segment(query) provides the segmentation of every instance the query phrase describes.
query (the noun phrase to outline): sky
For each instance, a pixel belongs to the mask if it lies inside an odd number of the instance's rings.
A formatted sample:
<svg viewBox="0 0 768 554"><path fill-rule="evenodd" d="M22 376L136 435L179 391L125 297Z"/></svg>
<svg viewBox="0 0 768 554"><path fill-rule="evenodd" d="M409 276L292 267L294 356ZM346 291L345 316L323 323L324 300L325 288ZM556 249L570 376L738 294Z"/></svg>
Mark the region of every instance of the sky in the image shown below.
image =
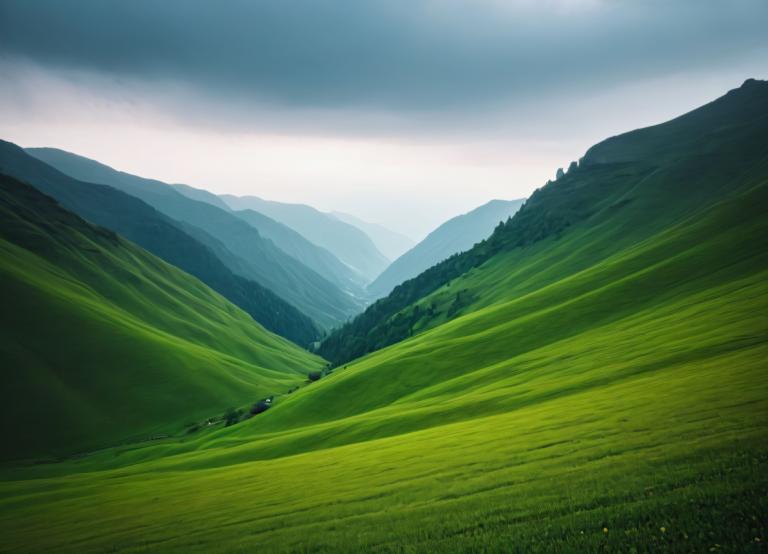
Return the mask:
<svg viewBox="0 0 768 554"><path fill-rule="evenodd" d="M750 77L768 79L768 2L761 0L225 0L213 2L190 0L107 2L100 0L0 0L0 138L26 146L50 146L72 151L135 174L226 193L305 203L327 211L338 210L380 223L418 239L446 219L491 200L526 197L593 144L615 134L670 119L724 94Z"/></svg>

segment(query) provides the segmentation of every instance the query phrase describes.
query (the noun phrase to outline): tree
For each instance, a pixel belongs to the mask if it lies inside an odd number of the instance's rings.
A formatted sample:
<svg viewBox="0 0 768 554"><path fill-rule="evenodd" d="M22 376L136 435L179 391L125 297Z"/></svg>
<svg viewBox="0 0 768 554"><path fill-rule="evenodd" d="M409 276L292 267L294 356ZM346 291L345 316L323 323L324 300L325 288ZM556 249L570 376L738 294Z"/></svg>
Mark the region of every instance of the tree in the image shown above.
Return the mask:
<svg viewBox="0 0 768 554"><path fill-rule="evenodd" d="M224 414L223 418L225 422L225 426L230 426L239 422L242 414L242 410L238 409L237 410L233 408L228 408Z"/></svg>
<svg viewBox="0 0 768 554"><path fill-rule="evenodd" d="M262 413L266 411L271 407L271 403L266 400L260 400L253 405L250 410L250 415L256 415Z"/></svg>

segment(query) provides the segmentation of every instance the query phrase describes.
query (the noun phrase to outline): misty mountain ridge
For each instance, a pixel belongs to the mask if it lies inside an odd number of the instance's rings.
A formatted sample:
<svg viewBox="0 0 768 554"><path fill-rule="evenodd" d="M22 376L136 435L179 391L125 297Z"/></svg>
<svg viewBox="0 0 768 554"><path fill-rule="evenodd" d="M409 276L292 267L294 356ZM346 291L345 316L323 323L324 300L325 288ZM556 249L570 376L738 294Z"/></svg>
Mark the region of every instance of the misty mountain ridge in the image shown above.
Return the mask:
<svg viewBox="0 0 768 554"><path fill-rule="evenodd" d="M261 236L272 241L281 250L330 280L351 296L361 300L367 295L364 290L366 282L364 277L347 265L342 262L326 249L313 243L290 227L260 212L248 209L244 210L234 210L219 196L206 190L184 185L171 185L180 193L190 198L211 204L232 213L258 230Z"/></svg>
<svg viewBox="0 0 768 554"><path fill-rule="evenodd" d="M260 284L234 273L222 260L222 256L235 257L204 231L169 218L137 197L108 186L78 181L26 153L20 146L0 140L0 171L28 183L34 183L35 188L59 201L65 207L88 221L119 233L157 256L196 277L240 307L268 329L305 346L315 340L319 333L316 325L296 308Z"/></svg>
<svg viewBox="0 0 768 554"><path fill-rule="evenodd" d="M315 244L328 250L340 260L355 270L368 282L376 278L388 265L389 261L377 248L369 236L358 228L305 204L292 204L266 200L255 196L219 195L234 210L250 209L263 214L284 224L293 229Z"/></svg>
<svg viewBox="0 0 768 554"><path fill-rule="evenodd" d="M356 227L368 235L382 254L390 260L395 260L404 253L415 245L416 241L405 235L380 224L366 221L354 215L348 213L336 211L331 211L330 214L337 219Z"/></svg>
<svg viewBox="0 0 768 554"><path fill-rule="evenodd" d="M398 285L418 275L428 268L453 255L469 249L475 244L490 236L496 226L505 221L517 212L525 200L503 200L495 199L469 212L455 217L442 224L415 246L393 262L377 279L368 286L367 290L374 297L386 296Z"/></svg>
<svg viewBox="0 0 768 554"><path fill-rule="evenodd" d="M75 178L111 186L141 199L169 217L200 229L232 253L221 260L234 272L268 288L317 322L322 327L326 329L338 324L359 311L362 302L332 282L333 275L322 276L302 262L284 252L271 241L260 235L258 230L229 211L217 207L206 201L194 200L166 183L125 173L90 159L58 149L48 148L28 148L27 152Z"/></svg>

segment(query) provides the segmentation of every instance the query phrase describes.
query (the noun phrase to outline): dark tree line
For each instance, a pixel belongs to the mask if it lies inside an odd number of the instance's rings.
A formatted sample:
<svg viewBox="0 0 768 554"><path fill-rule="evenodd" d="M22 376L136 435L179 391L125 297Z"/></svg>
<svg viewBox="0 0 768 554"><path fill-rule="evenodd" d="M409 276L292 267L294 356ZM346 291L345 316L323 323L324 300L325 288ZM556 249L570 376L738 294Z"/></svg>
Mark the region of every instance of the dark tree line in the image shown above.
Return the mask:
<svg viewBox="0 0 768 554"><path fill-rule="evenodd" d="M405 339L413 333L414 326L424 315L414 303L503 251L526 247L545 239L558 236L569 227L591 216L607 196L602 189L609 188L616 179L623 177L624 164L596 164L586 167L570 167L568 173L556 182L551 182L534 192L514 216L499 224L489 238L477 244L469 250L452 256L398 286L386 297L378 300L350 322L333 331L320 345L319 354L337 365L357 358ZM460 293L445 315L450 318L460 313L462 308L469 303L469 298L462 299Z"/></svg>

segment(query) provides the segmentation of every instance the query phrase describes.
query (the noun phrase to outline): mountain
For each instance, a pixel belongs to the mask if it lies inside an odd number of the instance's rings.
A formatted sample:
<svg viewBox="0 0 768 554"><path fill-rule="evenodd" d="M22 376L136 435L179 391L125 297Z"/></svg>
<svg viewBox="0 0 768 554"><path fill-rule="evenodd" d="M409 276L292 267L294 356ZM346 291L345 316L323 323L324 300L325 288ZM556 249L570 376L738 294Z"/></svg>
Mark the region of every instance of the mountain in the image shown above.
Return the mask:
<svg viewBox="0 0 768 554"><path fill-rule="evenodd" d="M330 215L341 221L347 223L356 227L368 235L378 249L384 256L390 260L395 260L415 245L414 240L402 234L392 230L382 225L365 221L350 214L334 211Z"/></svg>
<svg viewBox="0 0 768 554"><path fill-rule="evenodd" d="M271 241L284 252L295 258L336 284L353 298L359 299L361 310L363 305L362 298L366 296L364 289L365 282L361 275L339 260L329 251L312 243L291 228L268 217L257 211L246 209L231 212L258 230L261 235Z"/></svg>
<svg viewBox="0 0 768 554"><path fill-rule="evenodd" d="M536 191L510 221L496 229L490 237L465 253L451 257L395 288L389 296L374 303L362 314L327 339L320 350L322 356L337 362L347 361L403 339L422 330L466 312L468 306L486 304L508 291L525 292L533 285L544 286L556 268L564 266L573 272L557 276L573 275L599 260L606 260L628 246L651 239L654 234L699 209L722 199L741 183L732 177L746 171L747 164L759 161L766 101L766 83L749 81L719 100L667 123L611 138L591 148L577 166L561 178ZM483 293L457 287L453 280L508 252L520 256L537 250L540 244L559 241L585 228L600 239L575 243L573 252L559 252L563 260L554 259L545 264L528 264L507 268L509 275L519 275L523 267L538 268L518 285L496 283L487 285Z"/></svg>
<svg viewBox="0 0 768 554"><path fill-rule="evenodd" d="M318 330L313 322L294 307L257 283L234 274L204 242L213 240L197 229L189 228L167 217L137 198L110 187L77 181L29 155L21 148L11 143L0 141L0 171L29 183L34 183L35 187L59 201L63 206L89 221L119 233L169 263L193 275L243 309L266 328L302 345L308 345L318 338ZM199 240L189 234L198 234Z"/></svg>
<svg viewBox="0 0 768 554"><path fill-rule="evenodd" d="M218 196L208 191L184 185L171 185L181 193L191 198L202 201L227 210L256 228L260 235L270 240L279 248L305 265L326 278L353 297L362 299L367 296L364 290L365 281L360 274L342 262L327 250L312 243L291 228L261 213L251 210L231 210L227 204ZM359 300L362 308L363 300Z"/></svg>
<svg viewBox="0 0 768 554"><path fill-rule="evenodd" d="M496 226L511 217L522 206L524 199L510 201L493 200L467 213L448 220L432 232L421 242L397 259L374 281L368 287L368 291L374 297L386 296L399 284L416 276L432 266L453 255L469 249L475 244L489 237Z"/></svg>
<svg viewBox="0 0 768 554"><path fill-rule="evenodd" d="M288 226L315 244L328 250L340 260L358 272L369 283L385 269L389 261L376 247L369 237L361 230L334 217L306 205L284 203L269 201L253 196L244 196L222 195L221 198L234 210L254 210Z"/></svg>
<svg viewBox="0 0 768 554"><path fill-rule="evenodd" d="M98 162L60 150L48 148L29 148L27 152L75 179L107 185L137 197L169 217L202 230L208 235L205 245L214 248L209 239L214 239L233 255L221 260L235 273L267 288L313 319L324 328L329 328L345 320L359 311L359 303L325 278L282 251L259 234L257 230L231 213L208 203L194 200L180 193L171 186L156 180L147 179L118 171ZM207 237L195 236L201 241Z"/></svg>
<svg viewBox="0 0 768 554"><path fill-rule="evenodd" d="M763 548L768 487L768 318L768 83L751 80L725 96L674 121L614 137L590 149L578 165L531 196L522 209L484 241L411 279L322 345L339 361L347 357L336 345L365 353L325 372L320 379L278 399L269 410L242 423L152 445L118 447L54 464L0 467L0 529L6 550L23 552L146 551L180 552L401 552L759 552ZM350 332L370 323L367 334Z"/></svg>
<svg viewBox="0 0 768 554"><path fill-rule="evenodd" d="M249 316L196 279L157 258L110 231L91 225L31 187L7 176L0 176L0 291L3 308L0 315L0 358L3 402L0 411L4 424L3 459L77 452L180 429L185 423L219 415L225 408L285 390L301 380L308 368L318 367L320 360L259 326Z"/></svg>
<svg viewBox="0 0 768 554"><path fill-rule="evenodd" d="M224 210L229 210L229 208L225 202L218 196L206 190L197 188L183 184L170 184L174 189L181 194L191 199L207 203Z"/></svg>

